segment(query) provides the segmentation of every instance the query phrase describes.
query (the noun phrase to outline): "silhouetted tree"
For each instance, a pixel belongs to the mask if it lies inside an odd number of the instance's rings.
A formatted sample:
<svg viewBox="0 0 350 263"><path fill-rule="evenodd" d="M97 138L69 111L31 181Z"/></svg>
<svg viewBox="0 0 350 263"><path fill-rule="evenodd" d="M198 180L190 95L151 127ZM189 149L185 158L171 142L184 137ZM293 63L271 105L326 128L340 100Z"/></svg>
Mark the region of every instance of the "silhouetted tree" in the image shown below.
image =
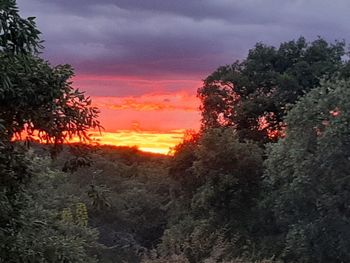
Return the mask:
<svg viewBox="0 0 350 263"><path fill-rule="evenodd" d="M1 138L9 140L15 135L25 131L29 139L36 131L41 139L58 147L68 138L75 136L88 140L87 130L91 128L99 128L100 124L96 118L98 113L97 108L91 106L91 99L85 96L83 92L73 89L69 80L73 75L73 69L68 65L61 65L54 67L39 57L38 51L42 48L37 29L33 18L24 19L19 16L15 1L9 0L2 0L0 4L0 78L0 110Z"/></svg>
<svg viewBox="0 0 350 263"><path fill-rule="evenodd" d="M25 132L27 137L31 139L36 131L42 141L54 144L50 155L55 156L65 140L75 135L84 140L89 140L88 129L101 127L97 119L98 110L91 106L91 100L78 90L73 89L69 80L73 75L73 69L68 65L51 67L49 63L39 57L39 52L42 47L39 37L40 32L36 28L34 18L25 19L20 16L15 0L0 0L0 171L0 241L0 262L95 262L94 258L87 257L86 251L89 238L95 239L84 227L64 226L57 217L57 210L42 206L43 198L37 198L36 194L28 189L29 180L24 180L32 176L37 164L28 159L24 150L11 141L13 136ZM51 198L47 193L47 198L54 202ZM37 237L42 243L36 242Z"/></svg>
<svg viewBox="0 0 350 263"><path fill-rule="evenodd" d="M198 90L198 95L202 102L202 125L203 129L217 127L234 126L240 139L250 139L261 142L275 141L283 132L283 119L285 115L287 106L294 103L298 98L320 84L320 79L324 78L328 79L334 75L347 76L348 64L341 59L346 54L344 41L331 44L321 38L309 43L302 37L297 40L283 43L277 48L259 43L249 51L247 58L229 65L220 67L204 80L203 87Z"/></svg>

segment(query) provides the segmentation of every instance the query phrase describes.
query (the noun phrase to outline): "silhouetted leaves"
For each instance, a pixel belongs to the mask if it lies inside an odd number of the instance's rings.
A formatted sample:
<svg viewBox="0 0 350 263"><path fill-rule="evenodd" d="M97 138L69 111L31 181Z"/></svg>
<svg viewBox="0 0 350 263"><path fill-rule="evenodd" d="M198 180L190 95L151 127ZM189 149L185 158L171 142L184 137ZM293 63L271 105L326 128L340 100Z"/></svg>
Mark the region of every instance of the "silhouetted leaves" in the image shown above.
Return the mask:
<svg viewBox="0 0 350 263"><path fill-rule="evenodd" d="M328 79L334 76L346 77L346 69L349 64L342 59L346 52L344 42L338 42L331 44L321 38L309 43L303 37L297 40L283 43L277 48L259 43L249 51L247 58L229 65L220 67L204 80L203 87L198 90L198 95L202 102L202 124L203 128L234 126L240 139L249 139L263 143L277 140L283 133L284 125L283 121L288 105L292 104L301 96L320 84L320 80L324 78Z"/></svg>

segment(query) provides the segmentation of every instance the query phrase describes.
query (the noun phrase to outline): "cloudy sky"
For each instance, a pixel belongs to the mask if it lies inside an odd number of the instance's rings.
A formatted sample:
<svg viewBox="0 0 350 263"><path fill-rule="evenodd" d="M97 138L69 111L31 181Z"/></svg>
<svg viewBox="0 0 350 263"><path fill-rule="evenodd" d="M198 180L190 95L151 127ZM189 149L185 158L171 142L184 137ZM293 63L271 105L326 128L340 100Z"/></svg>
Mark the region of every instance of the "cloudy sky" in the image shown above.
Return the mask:
<svg viewBox="0 0 350 263"><path fill-rule="evenodd" d="M197 129L199 125L198 101L195 97L196 90L201 84L201 80L220 65L227 64L246 56L249 49L258 41L273 45L304 36L310 41L320 35L329 41L340 40L350 40L350 32L348 28L350 21L350 2L346 0L17 0L23 16L36 16L46 47L43 55L54 64L63 63L71 64L76 70L75 86L84 90L95 99L95 103L102 110L101 121L107 132L114 133L124 131L171 134L177 138L180 131L187 129Z"/></svg>

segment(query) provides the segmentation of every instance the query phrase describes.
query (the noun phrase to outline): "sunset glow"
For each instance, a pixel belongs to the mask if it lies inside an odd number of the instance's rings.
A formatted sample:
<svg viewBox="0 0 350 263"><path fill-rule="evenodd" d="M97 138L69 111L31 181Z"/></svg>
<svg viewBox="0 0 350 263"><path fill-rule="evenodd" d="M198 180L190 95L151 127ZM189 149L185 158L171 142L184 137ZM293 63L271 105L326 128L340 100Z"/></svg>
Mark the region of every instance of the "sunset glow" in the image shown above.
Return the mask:
<svg viewBox="0 0 350 263"><path fill-rule="evenodd" d="M126 130L115 132L105 132L101 134L95 133L92 136L98 143L103 144L121 146L127 146L131 147L136 146L139 150L149 152L165 154L168 154L171 148L177 144L182 141L184 134L185 130L177 130L171 131L164 133L158 133L150 131L143 131L141 132Z"/></svg>
<svg viewBox="0 0 350 263"><path fill-rule="evenodd" d="M93 105L99 108L101 112L99 119L104 129L103 134L93 133L93 137L101 144L106 144L118 146L136 146L143 151L160 153L165 154L169 153L170 149L181 141L186 130L198 130L200 125L200 113L199 108L200 102L196 95L196 91L201 85L201 81L199 76L194 76L188 77L172 75L150 76L107 75L83 74L78 74L73 80L73 86L82 90L92 97Z"/></svg>
<svg viewBox="0 0 350 263"><path fill-rule="evenodd" d="M143 151L165 154L168 154L172 147L182 141L184 134L186 130L198 130L200 122L199 101L194 94L190 94L185 92L173 92L175 93L145 94L138 96L108 96L104 97L100 96L92 96L93 104L100 109L100 121L105 130L100 134L97 132L92 132L92 136L98 143L108 145L136 147Z"/></svg>
<svg viewBox="0 0 350 263"><path fill-rule="evenodd" d="M89 134L92 140L89 142L84 139L83 142L95 145L103 145L120 146L135 147L141 151L161 154L170 155L172 154L172 148L181 142L185 137L189 130L174 130L166 132L146 131L124 130L120 130L115 132L105 132L91 131ZM16 134L13 140L23 141L29 139L44 144L48 143L44 137L40 138L37 132L35 132L28 137L25 131L20 134ZM78 143L82 141L76 136L72 138L66 138L66 143Z"/></svg>
<svg viewBox="0 0 350 263"><path fill-rule="evenodd" d="M199 101L195 95L184 92L173 92L175 93L145 94L138 96L92 96L92 100L93 106L98 107L100 111L99 120L103 128L100 133L99 131L90 131L90 135L92 139L92 143L97 143L101 145L123 146L136 147L142 151L163 154L171 154L171 149L182 141L187 131L199 131L200 122ZM78 137L73 138L67 139L67 143L74 143L80 141ZM13 139L22 140L26 138L26 134L24 133ZM37 134L32 134L31 137L35 140L40 141Z"/></svg>

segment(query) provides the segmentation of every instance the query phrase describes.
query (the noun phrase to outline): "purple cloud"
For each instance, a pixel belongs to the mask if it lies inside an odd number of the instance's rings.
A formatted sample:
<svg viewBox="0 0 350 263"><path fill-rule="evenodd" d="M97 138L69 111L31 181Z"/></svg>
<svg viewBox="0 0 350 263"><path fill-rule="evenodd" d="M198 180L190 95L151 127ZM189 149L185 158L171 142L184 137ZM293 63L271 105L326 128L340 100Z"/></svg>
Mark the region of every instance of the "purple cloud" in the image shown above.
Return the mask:
<svg viewBox="0 0 350 263"><path fill-rule="evenodd" d="M186 77L192 80L203 78L218 66L229 63L246 55L249 48L259 41L275 45L281 42L297 38L302 35L311 40L320 35L330 41L337 39L349 39L350 35L347 26L350 21L350 6L347 0L320 1L316 0L288 0L284 1L272 0L215 0L176 0L132 0L17 0L23 16L37 16L38 27L43 33L43 38L46 42L44 56L54 63L68 63L73 65L79 74L108 75L125 75L149 79L170 76Z"/></svg>

